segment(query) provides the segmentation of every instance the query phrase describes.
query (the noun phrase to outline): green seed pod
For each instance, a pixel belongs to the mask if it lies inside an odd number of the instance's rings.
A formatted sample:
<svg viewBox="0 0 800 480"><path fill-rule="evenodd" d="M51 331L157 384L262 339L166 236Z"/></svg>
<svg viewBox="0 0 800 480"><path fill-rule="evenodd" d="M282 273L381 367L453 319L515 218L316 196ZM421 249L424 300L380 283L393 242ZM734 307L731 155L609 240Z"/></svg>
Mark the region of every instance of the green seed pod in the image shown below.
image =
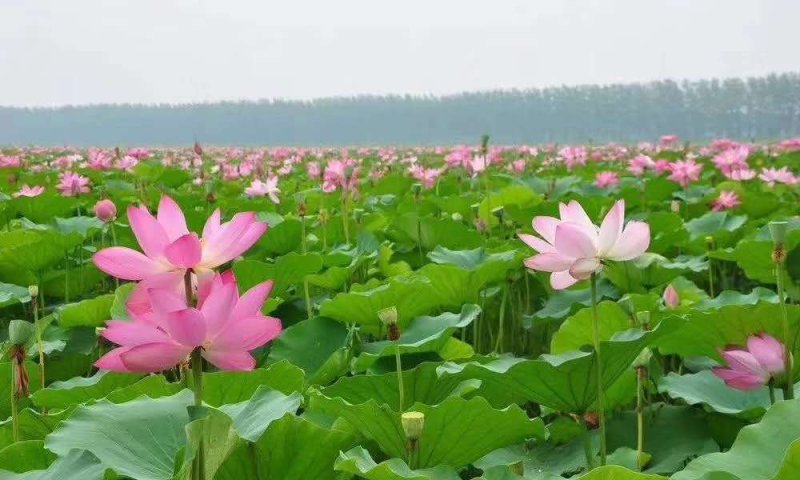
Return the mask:
<svg viewBox="0 0 800 480"><path fill-rule="evenodd" d="M33 335L35 330L34 324L23 320L12 320L9 324L9 340L11 344L19 346L27 343Z"/></svg>
<svg viewBox="0 0 800 480"><path fill-rule="evenodd" d="M773 221L768 224L769 230L772 238L775 245L782 245L785 241L786 234L788 227L788 222L784 221Z"/></svg>
<svg viewBox="0 0 800 480"><path fill-rule="evenodd" d="M378 312L378 316L382 323L387 326L393 325L397 323L398 317L398 313L396 307L392 306L379 310Z"/></svg>
<svg viewBox="0 0 800 480"><path fill-rule="evenodd" d="M422 433L424 427L425 417L424 413L413 411L406 412L401 415L401 421L402 427L407 439L411 441L415 441L418 440Z"/></svg>

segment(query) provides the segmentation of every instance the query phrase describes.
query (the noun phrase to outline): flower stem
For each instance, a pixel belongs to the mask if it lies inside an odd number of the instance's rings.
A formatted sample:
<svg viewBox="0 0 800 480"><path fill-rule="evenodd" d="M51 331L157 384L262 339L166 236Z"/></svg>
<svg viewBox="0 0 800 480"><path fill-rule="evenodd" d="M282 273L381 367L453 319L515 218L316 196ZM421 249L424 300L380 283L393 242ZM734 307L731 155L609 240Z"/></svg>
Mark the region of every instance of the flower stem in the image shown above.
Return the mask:
<svg viewBox="0 0 800 480"><path fill-rule="evenodd" d="M20 441L19 425L18 420L18 408L16 394L16 361L12 359L9 363L11 371L10 380L11 378L10 393L10 400L12 423L13 438L15 443Z"/></svg>
<svg viewBox="0 0 800 480"><path fill-rule="evenodd" d="M304 289L305 303L307 311L307 319L311 319L313 315L313 308L310 295L309 284L308 279L304 277Z"/></svg>
<svg viewBox="0 0 800 480"><path fill-rule="evenodd" d="M348 244L350 243L349 228L348 205L348 192L343 188L341 198L342 210L341 214L343 225L343 230L345 238L345 243Z"/></svg>
<svg viewBox="0 0 800 480"><path fill-rule="evenodd" d="M38 298L39 293L37 291L37 296L32 299L32 306L33 314L39 361L40 378L41 388L45 388L45 383L46 379L45 374L45 361L42 334L42 329L39 321Z"/></svg>
<svg viewBox="0 0 800 480"><path fill-rule="evenodd" d="M400 351L400 346L398 341L395 346L395 350L396 364L398 384L399 402L399 412L402 414L404 411L404 393L403 374Z"/></svg>
<svg viewBox="0 0 800 480"><path fill-rule="evenodd" d="M599 424L600 446L600 458L601 466L606 464L606 433L604 403L604 392L602 376L603 370L600 348L599 329L599 321L597 309L597 276L595 272L591 276L592 323L592 328L593 346L595 350L597 385L597 409Z"/></svg>
<svg viewBox="0 0 800 480"><path fill-rule="evenodd" d="M794 398L793 366L792 357L793 343L790 336L790 331L785 294L783 264L780 260L776 265L777 286L782 318L783 336L785 348L784 364L785 376L786 379L783 386L783 397L786 401Z"/></svg>
<svg viewBox="0 0 800 480"><path fill-rule="evenodd" d="M508 286L504 286L499 313L499 322L498 333L496 341L494 351L502 353L503 349L504 326L505 314L505 307L507 299L508 291Z"/></svg>
<svg viewBox="0 0 800 480"><path fill-rule="evenodd" d="M637 466L639 471L642 471L644 464L644 399L643 390L647 377L647 371L645 367L637 367L637 403L636 407L637 421Z"/></svg>
<svg viewBox="0 0 800 480"><path fill-rule="evenodd" d="M203 368L202 363L201 348L196 348L191 355L191 366L193 379L194 405L197 409L202 406L203 387L202 380L202 372ZM192 465L192 476L193 480L205 480L205 470L204 447L202 438L198 445L198 449Z"/></svg>
<svg viewBox="0 0 800 480"><path fill-rule="evenodd" d="M587 472L593 469L594 465L594 457L589 427L585 419L582 416L580 422L583 427L583 433L582 435L584 451L586 463L586 470Z"/></svg>
<svg viewBox="0 0 800 480"><path fill-rule="evenodd" d="M775 401L775 393L773 385L771 381L768 386L770 405L774 405Z"/></svg>

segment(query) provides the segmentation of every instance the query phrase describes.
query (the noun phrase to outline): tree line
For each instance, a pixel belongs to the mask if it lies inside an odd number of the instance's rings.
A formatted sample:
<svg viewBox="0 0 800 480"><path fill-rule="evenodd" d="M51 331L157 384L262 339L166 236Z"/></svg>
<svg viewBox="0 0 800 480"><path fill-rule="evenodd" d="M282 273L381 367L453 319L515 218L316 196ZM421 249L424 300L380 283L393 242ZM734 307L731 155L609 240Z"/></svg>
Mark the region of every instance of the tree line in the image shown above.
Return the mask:
<svg viewBox="0 0 800 480"><path fill-rule="evenodd" d="M475 143L482 133L490 133L493 143L506 144L538 143L655 141L660 135L674 133L686 140L700 141L723 137L745 140L767 140L800 135L800 73L784 73L750 78L734 78L676 82L671 80L630 84L567 86L546 88L501 90L442 96L387 95L328 98L308 101L266 100L171 105L167 104L142 105L124 104L30 108L0 107L0 144L75 145L187 145L196 140L209 145L402 145Z"/></svg>

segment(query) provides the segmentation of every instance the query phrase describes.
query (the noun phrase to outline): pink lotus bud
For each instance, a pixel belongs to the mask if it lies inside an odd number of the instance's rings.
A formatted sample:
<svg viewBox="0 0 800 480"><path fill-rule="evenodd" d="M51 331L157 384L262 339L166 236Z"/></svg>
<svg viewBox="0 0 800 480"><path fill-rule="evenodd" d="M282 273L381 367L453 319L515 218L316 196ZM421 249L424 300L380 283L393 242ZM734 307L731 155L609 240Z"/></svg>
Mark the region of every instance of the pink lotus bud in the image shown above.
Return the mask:
<svg viewBox="0 0 800 480"><path fill-rule="evenodd" d="M117 214L117 210L115 205L110 199L104 199L97 202L94 207L94 211L96 216L101 220L106 223L113 222L116 218Z"/></svg>
<svg viewBox="0 0 800 480"><path fill-rule="evenodd" d="M668 309L674 309L678 307L680 303L680 299L677 291L670 283L666 288L663 293L663 298L664 302Z"/></svg>
<svg viewBox="0 0 800 480"><path fill-rule="evenodd" d="M747 338L746 348L730 347L722 352L722 356L728 366L714 368L712 372L726 383L729 387L740 390L755 390L765 385L773 378L782 376L785 371L786 352L784 346L777 339L765 333Z"/></svg>

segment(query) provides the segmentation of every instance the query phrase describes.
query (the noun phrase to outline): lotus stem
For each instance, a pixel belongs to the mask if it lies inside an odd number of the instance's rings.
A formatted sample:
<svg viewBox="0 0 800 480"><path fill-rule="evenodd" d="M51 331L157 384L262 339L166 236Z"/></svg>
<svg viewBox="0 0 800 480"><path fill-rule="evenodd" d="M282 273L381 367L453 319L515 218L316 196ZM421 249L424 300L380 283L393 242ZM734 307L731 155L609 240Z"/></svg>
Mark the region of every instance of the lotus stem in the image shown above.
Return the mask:
<svg viewBox="0 0 800 480"><path fill-rule="evenodd" d="M583 428L583 432L582 437L586 464L586 468L587 472L594 468L594 457L589 427L584 417L582 415L580 422Z"/></svg>
<svg viewBox="0 0 800 480"><path fill-rule="evenodd" d="M597 274L593 273L590 280L591 284L592 318L592 328L593 346L595 350L596 361L597 391L597 410L599 423L600 445L600 461L601 466L606 464L607 451L606 450L606 433L604 403L604 391L602 377L603 368L600 348L599 321L597 309Z"/></svg>
<svg viewBox="0 0 800 480"><path fill-rule="evenodd" d="M344 189L342 190L341 205L342 210L341 214L343 225L343 230L345 238L345 243L349 245L350 241L349 228L348 205L348 192Z"/></svg>
<svg viewBox="0 0 800 480"><path fill-rule="evenodd" d="M16 364L12 357L12 361L9 362L9 366L11 370L10 380L11 382L9 392L10 390L10 400L12 424L13 439L15 443L20 441L20 437L18 417L18 407L16 395Z"/></svg>
<svg viewBox="0 0 800 480"><path fill-rule="evenodd" d="M402 414L404 411L404 392L403 373L401 359L399 340L398 340L395 346L395 350L396 364L398 384L399 404L399 412Z"/></svg>
<svg viewBox="0 0 800 480"><path fill-rule="evenodd" d="M503 349L504 328L505 312L505 307L507 299L508 293L508 286L503 287L503 294L500 307L499 314L499 322L498 333L495 345L495 351L502 353Z"/></svg>
<svg viewBox="0 0 800 480"><path fill-rule="evenodd" d="M646 367L637 367L637 403L636 407L637 421L637 466L639 471L642 471L644 464L644 398L643 391L647 376L647 371Z"/></svg>
<svg viewBox="0 0 800 480"><path fill-rule="evenodd" d="M39 322L38 297L39 292L37 287L35 296L32 296L32 304L34 323L37 345L39 361L40 379L41 388L45 388L45 360L42 336L42 330Z"/></svg>
<svg viewBox="0 0 800 480"><path fill-rule="evenodd" d="M303 279L304 287L304 291L305 303L307 311L307 319L311 319L313 315L313 306L311 300L309 288L309 283L307 277Z"/></svg>
<svg viewBox="0 0 800 480"><path fill-rule="evenodd" d="M779 302L781 306L781 311L784 343L785 347L784 365L785 375L785 381L783 387L783 399L790 400L794 398L793 366L792 357L793 344L790 334L790 329L786 305L783 263L781 260L776 262L776 277Z"/></svg>

